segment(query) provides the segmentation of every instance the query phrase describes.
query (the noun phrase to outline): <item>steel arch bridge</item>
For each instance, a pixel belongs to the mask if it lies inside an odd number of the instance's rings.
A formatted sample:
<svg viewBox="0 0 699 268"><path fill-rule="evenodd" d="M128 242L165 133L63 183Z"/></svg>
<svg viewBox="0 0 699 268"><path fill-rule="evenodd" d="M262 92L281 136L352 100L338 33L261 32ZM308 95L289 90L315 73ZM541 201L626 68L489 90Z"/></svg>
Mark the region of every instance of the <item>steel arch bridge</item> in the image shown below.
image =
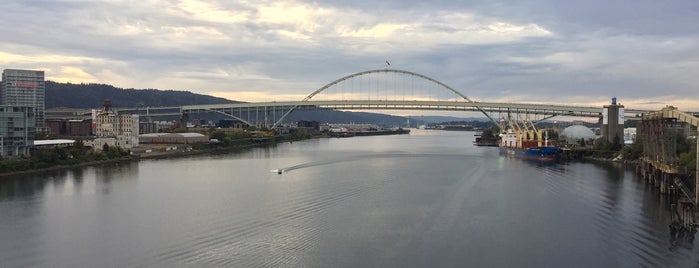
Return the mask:
<svg viewBox="0 0 699 268"><path fill-rule="evenodd" d="M590 107L559 105L513 103L481 102L473 101L459 91L439 81L428 76L409 71L394 69L376 69L351 74L333 81L314 91L300 101L267 102L201 105L189 105L178 107L167 107L131 109L120 109L119 112L136 113L145 116L180 115L184 116L203 113L217 113L233 118L249 125L262 126L275 128L281 124L288 115L297 110L329 109L342 110L423 110L446 111L469 111L482 113L495 124L497 124L494 114L522 114L542 116L541 120L557 116L601 117L602 107ZM627 114L637 115L645 111L626 109Z"/></svg>

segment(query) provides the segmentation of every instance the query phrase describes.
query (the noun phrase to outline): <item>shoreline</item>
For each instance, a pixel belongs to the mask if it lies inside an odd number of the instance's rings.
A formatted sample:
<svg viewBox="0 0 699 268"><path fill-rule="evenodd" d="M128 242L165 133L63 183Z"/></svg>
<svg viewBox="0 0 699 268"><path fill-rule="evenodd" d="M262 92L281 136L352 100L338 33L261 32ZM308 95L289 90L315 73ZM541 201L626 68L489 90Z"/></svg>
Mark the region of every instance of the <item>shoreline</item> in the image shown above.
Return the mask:
<svg viewBox="0 0 699 268"><path fill-rule="evenodd" d="M16 175L28 175L43 172L64 170L74 168L80 167L97 166L113 163L124 162L138 161L138 158L132 157L123 157L121 158L113 159L96 161L92 161L80 163L72 165L59 165L45 168L37 169L33 169L18 171L0 173L0 179L5 179L11 176Z"/></svg>
<svg viewBox="0 0 699 268"><path fill-rule="evenodd" d="M255 143L226 147L218 147L202 149L193 149L189 151L174 151L149 153L148 155L139 154L113 159L79 163L72 165L60 165L44 168L0 173L0 181L14 175L26 175L44 172L53 171L92 166L98 166L112 163L127 162L144 160L149 159L166 159L208 154L227 153L239 151L246 149L258 147L264 147L287 142L293 142L293 140L285 140L279 141L271 140L270 142L260 143ZM636 165L639 161L631 160L626 160L616 161L613 159L593 157L588 156L577 160L580 161L586 161L600 163L613 163L627 165ZM324 136L314 136L304 139L299 139L295 141L323 138L333 138L333 136ZM404 133L381 134L387 135L406 134Z"/></svg>
<svg viewBox="0 0 699 268"><path fill-rule="evenodd" d="M279 144L281 142L270 142L268 143L256 143L236 146L201 149L186 151L180 151L160 152L147 155L134 155L113 159L83 162L71 165L60 165L37 169L33 169L0 173L0 180L10 178L11 176L22 175L27 175L44 172L55 171L92 166L99 166L105 164L124 162L137 162L141 160L152 159L163 159L176 158L197 155L233 152L240 150L257 147L262 147Z"/></svg>

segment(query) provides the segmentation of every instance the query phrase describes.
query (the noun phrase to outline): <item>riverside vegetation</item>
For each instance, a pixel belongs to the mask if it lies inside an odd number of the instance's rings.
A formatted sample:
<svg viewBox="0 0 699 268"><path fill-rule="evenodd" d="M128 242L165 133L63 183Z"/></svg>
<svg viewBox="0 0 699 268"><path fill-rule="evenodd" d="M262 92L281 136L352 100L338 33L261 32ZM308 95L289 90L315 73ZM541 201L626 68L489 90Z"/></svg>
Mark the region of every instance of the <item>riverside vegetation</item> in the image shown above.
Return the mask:
<svg viewBox="0 0 699 268"><path fill-rule="evenodd" d="M117 161L127 161L139 159L138 155L133 155L130 150L125 150L118 147L105 145L100 149L95 150L86 146L80 141L76 141L72 146L38 150L33 153L31 157L17 158L8 158L0 159L0 174L5 176L23 172L30 172L74 166L96 164ZM218 141L213 143L198 143L190 144L194 153L205 153L211 151L216 151L266 145L288 141L301 140L311 138L310 134L304 132L294 131L281 135L274 131L252 127L244 130L228 131L217 129L200 130L196 132L208 135L210 139ZM175 129L171 132L183 132L187 129ZM172 151L167 155L176 156L178 152Z"/></svg>
<svg viewBox="0 0 699 268"><path fill-rule="evenodd" d="M40 170L64 166L73 166L88 163L99 163L108 161L127 160L131 158L129 151L115 146L111 147L107 145L103 146L101 150L93 150L89 147L83 145L82 141L77 141L71 146L40 150L36 150L31 157L23 158L8 158L0 159L0 174L5 175L34 170Z"/></svg>

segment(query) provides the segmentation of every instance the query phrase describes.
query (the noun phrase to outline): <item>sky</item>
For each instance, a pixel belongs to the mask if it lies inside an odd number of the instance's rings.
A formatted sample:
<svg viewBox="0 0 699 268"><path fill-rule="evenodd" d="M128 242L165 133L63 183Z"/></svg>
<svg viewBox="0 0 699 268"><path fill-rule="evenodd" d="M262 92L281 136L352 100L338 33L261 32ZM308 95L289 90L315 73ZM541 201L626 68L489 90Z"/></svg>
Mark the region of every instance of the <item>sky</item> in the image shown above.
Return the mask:
<svg viewBox="0 0 699 268"><path fill-rule="evenodd" d="M322 1L207 1L179 0L151 1L3 0L0 18L0 68L45 70L47 80L76 83L102 83L127 88L149 88L183 90L241 101L281 101L300 100L317 89L341 77L368 70L386 68L386 60L394 68L426 75L450 86L476 101L566 104L597 106L608 104L613 96L628 108L657 109L670 105L689 111L699 111L699 0L659 1L655 0L527 1L384 0Z"/></svg>

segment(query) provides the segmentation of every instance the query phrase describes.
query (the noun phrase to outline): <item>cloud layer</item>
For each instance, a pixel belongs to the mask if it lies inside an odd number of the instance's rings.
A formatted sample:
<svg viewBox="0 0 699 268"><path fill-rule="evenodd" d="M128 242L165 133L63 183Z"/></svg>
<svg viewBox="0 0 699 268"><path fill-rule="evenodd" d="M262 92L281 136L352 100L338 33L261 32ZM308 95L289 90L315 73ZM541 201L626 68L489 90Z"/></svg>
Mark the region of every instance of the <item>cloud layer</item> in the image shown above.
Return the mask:
<svg viewBox="0 0 699 268"><path fill-rule="evenodd" d="M699 36L695 28L699 21L699 4L694 1L639 1L619 4L607 1L585 1L578 3L555 1L470 1L463 3L456 1L259 1L149 1L65 1L9 0L3 2L5 12L0 18L0 68L45 69L48 79L58 81L107 83L122 87L180 89L245 101L259 101L300 99L316 89L336 79L352 73L384 67L384 60L390 60L393 67L427 75L445 83L476 100L601 105L616 95L627 107L655 109L672 104L686 110L699 111L699 84L696 77L699 72Z"/></svg>

